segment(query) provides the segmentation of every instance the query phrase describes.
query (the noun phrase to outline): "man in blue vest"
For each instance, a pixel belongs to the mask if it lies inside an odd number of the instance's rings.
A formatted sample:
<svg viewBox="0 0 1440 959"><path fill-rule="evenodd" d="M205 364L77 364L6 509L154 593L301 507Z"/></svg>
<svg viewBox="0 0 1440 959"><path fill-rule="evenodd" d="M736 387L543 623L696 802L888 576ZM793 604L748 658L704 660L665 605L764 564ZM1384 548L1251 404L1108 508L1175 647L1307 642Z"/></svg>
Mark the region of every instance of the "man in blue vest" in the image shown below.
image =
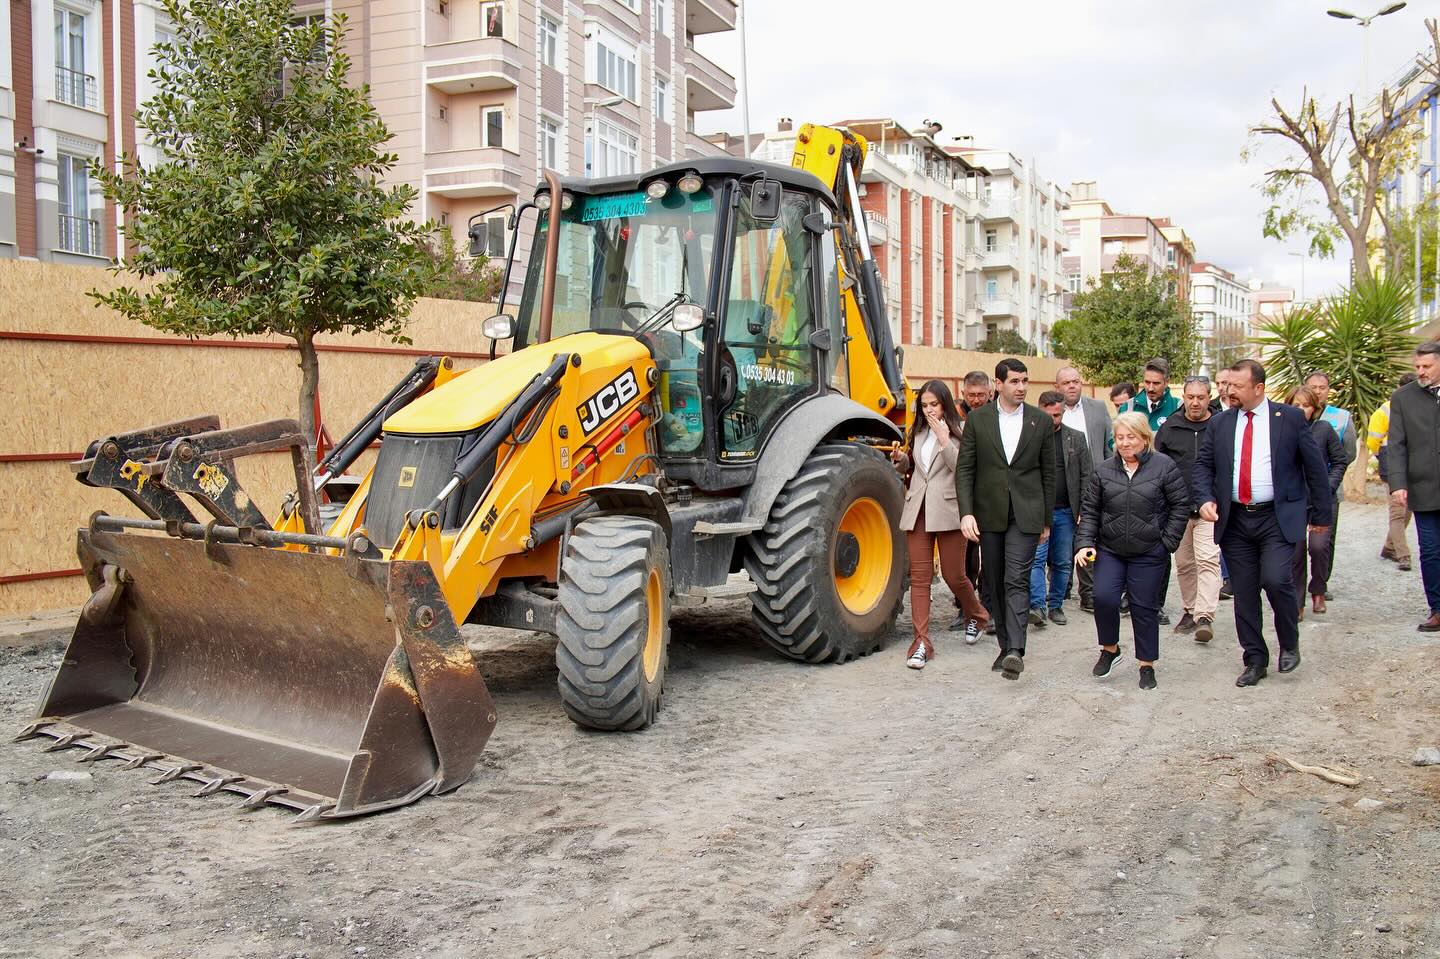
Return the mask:
<svg viewBox="0 0 1440 959"><path fill-rule="evenodd" d="M1341 440L1345 453L1346 468L1358 457L1358 433L1353 417L1349 411L1327 404L1331 390L1331 382L1328 374L1317 370L1307 376L1303 384L1314 392L1323 410L1322 418L1331 425ZM1338 489L1333 505L1334 511L1328 550L1331 569L1334 565L1335 537L1338 530L1338 519L1341 494Z"/></svg>

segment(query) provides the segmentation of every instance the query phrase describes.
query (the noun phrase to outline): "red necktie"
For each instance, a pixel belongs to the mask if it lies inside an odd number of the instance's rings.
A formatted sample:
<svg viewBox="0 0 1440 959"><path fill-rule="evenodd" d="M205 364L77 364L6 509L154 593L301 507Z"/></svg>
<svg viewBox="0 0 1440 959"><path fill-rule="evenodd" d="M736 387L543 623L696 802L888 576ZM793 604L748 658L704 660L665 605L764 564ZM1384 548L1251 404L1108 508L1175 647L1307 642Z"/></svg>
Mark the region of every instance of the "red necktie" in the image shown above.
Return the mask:
<svg viewBox="0 0 1440 959"><path fill-rule="evenodd" d="M1252 499L1251 473L1253 438L1253 411L1246 411L1247 420L1242 439L1241 457L1239 466L1240 470L1238 486L1238 499L1240 503L1248 505Z"/></svg>

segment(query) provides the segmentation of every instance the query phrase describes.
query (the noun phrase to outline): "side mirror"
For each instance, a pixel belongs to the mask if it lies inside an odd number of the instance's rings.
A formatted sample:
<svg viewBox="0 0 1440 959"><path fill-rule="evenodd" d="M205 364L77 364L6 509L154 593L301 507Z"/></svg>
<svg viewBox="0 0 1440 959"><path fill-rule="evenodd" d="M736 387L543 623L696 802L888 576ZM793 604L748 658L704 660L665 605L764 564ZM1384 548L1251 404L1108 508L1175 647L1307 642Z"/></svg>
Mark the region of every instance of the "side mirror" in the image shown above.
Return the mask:
<svg viewBox="0 0 1440 959"><path fill-rule="evenodd" d="M514 317L508 314L498 314L483 321L482 326L482 334L492 340L503 340L512 338L515 334L516 323Z"/></svg>
<svg viewBox="0 0 1440 959"><path fill-rule="evenodd" d="M688 333L700 329L705 324L705 313L703 307L697 304L682 304L675 308L671 323L672 328L678 333Z"/></svg>
<svg viewBox="0 0 1440 959"><path fill-rule="evenodd" d="M483 255L487 252L486 245L487 228L484 221L472 222L468 229L469 244L468 255L473 258Z"/></svg>
<svg viewBox="0 0 1440 959"><path fill-rule="evenodd" d="M758 221L773 221L779 218L783 193L780 183L766 179L760 179L752 185L750 196L751 206L750 213L752 218Z"/></svg>

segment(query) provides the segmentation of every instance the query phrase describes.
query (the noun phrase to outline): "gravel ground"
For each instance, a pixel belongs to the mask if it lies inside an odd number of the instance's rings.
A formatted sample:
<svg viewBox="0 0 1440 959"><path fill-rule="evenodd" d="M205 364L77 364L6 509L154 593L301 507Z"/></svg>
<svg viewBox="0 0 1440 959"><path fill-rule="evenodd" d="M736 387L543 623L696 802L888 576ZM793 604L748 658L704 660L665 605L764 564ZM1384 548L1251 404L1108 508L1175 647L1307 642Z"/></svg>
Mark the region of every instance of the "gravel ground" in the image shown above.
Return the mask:
<svg viewBox="0 0 1440 959"><path fill-rule="evenodd" d="M208 957L619 956L1391 957L1440 955L1436 905L1440 768L1408 764L1418 746L1440 745L1436 706L1440 637L1415 632L1424 610L1418 577L1377 559L1384 507L1346 505L1330 613L1302 623L1302 668L1246 691L1232 686L1241 664L1227 603L1210 646L1168 636L1155 692L1137 690L1132 663L1105 682L1093 680L1094 626L1085 614L1033 634L1024 678L1011 684L988 670L995 648L942 634L938 658L921 674L903 668L907 618L886 651L840 668L780 662L753 637L743 601L680 614L675 623L666 705L655 728L636 735L598 735L576 729L559 711L551 647L533 636L480 630L473 635L502 720L473 780L456 793L362 820L299 829L278 809L238 815L231 803L110 766L82 766L30 743L0 745L0 878L9 898L0 920L0 956ZM63 632L0 645L0 723L23 726L58 660ZM1365 781L1351 789L1277 766L1268 754L1356 769Z"/></svg>

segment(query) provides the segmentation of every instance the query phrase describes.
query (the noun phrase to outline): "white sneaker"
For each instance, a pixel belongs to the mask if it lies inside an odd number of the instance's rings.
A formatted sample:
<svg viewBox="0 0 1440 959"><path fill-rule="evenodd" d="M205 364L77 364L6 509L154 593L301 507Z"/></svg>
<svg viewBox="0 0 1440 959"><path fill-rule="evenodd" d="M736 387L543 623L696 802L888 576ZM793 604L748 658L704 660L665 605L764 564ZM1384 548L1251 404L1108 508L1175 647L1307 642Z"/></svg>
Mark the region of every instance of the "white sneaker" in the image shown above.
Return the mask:
<svg viewBox="0 0 1440 959"><path fill-rule="evenodd" d="M922 669L926 667L927 660L923 646L919 649L907 659L906 664L910 669Z"/></svg>

